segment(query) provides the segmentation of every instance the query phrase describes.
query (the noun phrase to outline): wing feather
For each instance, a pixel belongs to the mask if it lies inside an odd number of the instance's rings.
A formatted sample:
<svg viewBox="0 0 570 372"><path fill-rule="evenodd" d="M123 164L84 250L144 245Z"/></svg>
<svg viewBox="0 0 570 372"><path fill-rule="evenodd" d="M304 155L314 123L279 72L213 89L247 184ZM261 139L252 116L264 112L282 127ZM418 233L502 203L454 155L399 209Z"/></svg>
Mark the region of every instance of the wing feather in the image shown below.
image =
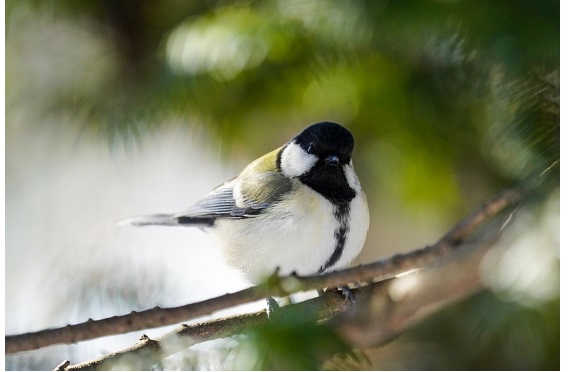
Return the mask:
<svg viewBox="0 0 570 372"><path fill-rule="evenodd" d="M290 181L277 172L270 171L257 174L255 178L251 177L237 178L231 180L213 190L193 206L174 216L181 223L194 223L193 220L198 220L224 218L250 218L255 217L262 213L280 199L283 195L291 190L292 186Z"/></svg>
<svg viewBox="0 0 570 372"><path fill-rule="evenodd" d="M212 226L218 218L242 219L247 218L255 218L281 200L283 196L293 191L294 187L293 181L285 176L279 171L276 160L279 155L280 147L249 164L239 176L215 188L202 199L192 206L180 213L174 214L165 214L145 216L138 216L126 219L122 223L131 224L139 226L154 225L181 226L181 225Z"/></svg>

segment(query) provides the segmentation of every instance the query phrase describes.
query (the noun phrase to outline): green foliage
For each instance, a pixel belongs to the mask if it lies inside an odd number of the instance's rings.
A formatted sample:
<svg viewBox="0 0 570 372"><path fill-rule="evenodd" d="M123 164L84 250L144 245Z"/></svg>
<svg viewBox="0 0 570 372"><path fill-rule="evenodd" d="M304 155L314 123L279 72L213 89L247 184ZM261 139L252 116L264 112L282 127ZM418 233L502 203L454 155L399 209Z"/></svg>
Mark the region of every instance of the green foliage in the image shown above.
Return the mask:
<svg viewBox="0 0 570 372"><path fill-rule="evenodd" d="M286 311L281 312L277 310L272 316L270 321L261 326L248 330L236 350L236 367L240 369L269 370L321 370L326 362L335 357L342 359L348 357L359 359L351 350L350 346L336 333L325 325L317 325L314 320L316 316L303 312Z"/></svg>
<svg viewBox="0 0 570 372"><path fill-rule="evenodd" d="M433 364L428 369L443 370L560 370L560 349L559 345L560 333L560 300L549 301L536 308L530 308L515 303L505 302L489 292L484 292L470 299L439 313L417 327L405 336L420 342L435 342L441 350L445 350L438 359L431 358Z"/></svg>
<svg viewBox="0 0 570 372"><path fill-rule="evenodd" d="M104 64L101 74L69 76L70 83L57 82L41 105L50 115L71 114L87 127L85 133L126 138L127 142L162 126L171 118L181 118L190 125L198 122L209 126L233 149L259 155L309 123L327 118L349 125L357 137L356 159L369 158L363 172L365 184L375 182L383 194L389 191L408 206L427 204L448 212L465 205L472 193L463 187L475 178L482 184L497 185L525 177L558 158L559 124L556 113L552 118L528 110L558 103L556 99L539 95L543 86L534 82L547 80L555 97L559 93L557 71L559 64L559 4L555 1L344 1L247 1L233 2L123 1L7 1L8 25L27 12L50 11L72 21L90 17L89 29L101 35L102 49L83 63L85 73ZM477 174L460 174L466 166Z"/></svg>

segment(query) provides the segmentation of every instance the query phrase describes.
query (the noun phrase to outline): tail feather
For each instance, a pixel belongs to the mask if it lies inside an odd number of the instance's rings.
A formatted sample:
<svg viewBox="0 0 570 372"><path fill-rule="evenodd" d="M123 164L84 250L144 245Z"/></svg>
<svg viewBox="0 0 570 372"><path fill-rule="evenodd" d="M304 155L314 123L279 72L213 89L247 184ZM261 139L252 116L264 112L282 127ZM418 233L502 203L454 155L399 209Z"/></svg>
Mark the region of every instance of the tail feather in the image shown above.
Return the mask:
<svg viewBox="0 0 570 372"><path fill-rule="evenodd" d="M117 224L123 226L127 225L138 226L150 226L154 225L163 226L180 226L178 219L172 214L155 214L153 215L147 215L135 216L122 219L117 222Z"/></svg>
<svg viewBox="0 0 570 372"><path fill-rule="evenodd" d="M201 228L209 227L213 226L215 219L214 217L188 216L181 216L174 214L156 214L152 215L147 215L135 216L122 219L116 222L118 225L123 226L129 225L134 226L195 226Z"/></svg>

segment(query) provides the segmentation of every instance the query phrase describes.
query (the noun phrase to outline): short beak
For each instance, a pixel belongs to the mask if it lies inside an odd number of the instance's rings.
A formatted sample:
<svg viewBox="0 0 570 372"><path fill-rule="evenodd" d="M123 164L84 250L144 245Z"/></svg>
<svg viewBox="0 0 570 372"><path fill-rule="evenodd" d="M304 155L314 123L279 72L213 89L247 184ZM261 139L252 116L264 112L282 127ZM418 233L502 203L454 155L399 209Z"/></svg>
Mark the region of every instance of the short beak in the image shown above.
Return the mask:
<svg viewBox="0 0 570 372"><path fill-rule="evenodd" d="M340 164L339 157L335 155L330 155L325 158L325 164L333 166L337 166Z"/></svg>

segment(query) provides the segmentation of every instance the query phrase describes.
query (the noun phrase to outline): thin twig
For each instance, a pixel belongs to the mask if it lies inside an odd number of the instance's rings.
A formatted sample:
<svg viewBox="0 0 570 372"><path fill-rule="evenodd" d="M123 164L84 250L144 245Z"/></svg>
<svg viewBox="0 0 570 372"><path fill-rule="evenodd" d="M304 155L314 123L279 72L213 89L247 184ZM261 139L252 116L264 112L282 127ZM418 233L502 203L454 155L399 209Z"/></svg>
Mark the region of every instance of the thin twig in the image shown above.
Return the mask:
<svg viewBox="0 0 570 372"><path fill-rule="evenodd" d="M70 365L70 361L68 360L64 360L64 361L55 367L54 371L65 371L68 366Z"/></svg>
<svg viewBox="0 0 570 372"><path fill-rule="evenodd" d="M85 370L105 370L128 369L139 370L148 369L165 358L175 353L186 349L196 344L211 340L229 337L242 332L249 328L263 324L268 321L267 312L263 310L258 312L238 315L191 325L182 324L174 330L152 340L144 335L137 343L123 350L108 354L87 362L69 366L64 369L70 371ZM298 311L304 314L315 314L315 320L326 319L348 308L348 304L342 295L334 292L326 292L323 296L281 308L278 312L289 311Z"/></svg>
<svg viewBox="0 0 570 372"><path fill-rule="evenodd" d="M337 317L334 322L343 336L351 345L363 347L375 347L390 341L414 324L443 308L474 294L484 289L481 279L480 263L487 252L496 244L507 222L500 220L490 228L484 229L477 237L461 242L461 249L427 268L393 280L381 282L379 286L364 288L368 295L364 296L364 301L350 311ZM506 219L511 222L511 215Z"/></svg>

